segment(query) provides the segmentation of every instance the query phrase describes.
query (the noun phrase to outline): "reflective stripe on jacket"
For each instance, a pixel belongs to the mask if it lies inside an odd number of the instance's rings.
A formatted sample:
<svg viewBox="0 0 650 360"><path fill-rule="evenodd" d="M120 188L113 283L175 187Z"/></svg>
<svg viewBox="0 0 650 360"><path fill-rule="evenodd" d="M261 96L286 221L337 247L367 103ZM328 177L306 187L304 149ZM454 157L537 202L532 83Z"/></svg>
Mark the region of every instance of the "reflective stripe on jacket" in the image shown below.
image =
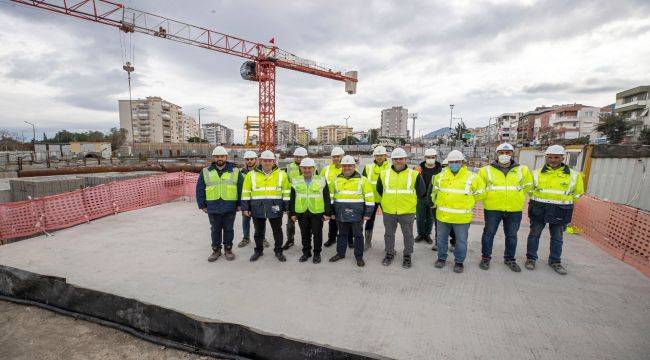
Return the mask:
<svg viewBox="0 0 650 360"><path fill-rule="evenodd" d="M547 165L540 169L533 171L533 188L530 195L531 200L548 204L563 205L573 205L580 197L584 192L584 185L582 175L577 171L565 165L553 169Z"/></svg>
<svg viewBox="0 0 650 360"><path fill-rule="evenodd" d="M256 169L249 172L246 176L243 187L242 196L243 203L242 206L244 211L251 211L253 218L274 218L281 217L288 204L291 189L287 174L275 166L268 175L263 172L260 164Z"/></svg>
<svg viewBox="0 0 650 360"><path fill-rule="evenodd" d="M367 178L363 177L356 171L352 176L348 178L341 174L330 184L330 192L334 206L334 210L337 221L346 222L353 222L362 221L364 216L370 216L375 205L372 187Z"/></svg>
<svg viewBox="0 0 650 360"><path fill-rule="evenodd" d="M527 167L516 163L504 176L504 172L493 165L488 165L483 167L479 170L478 174L486 185L485 197L483 200L484 209L511 212L519 212L523 211L526 193L528 193L533 186L533 181L531 173Z"/></svg>
<svg viewBox="0 0 650 360"><path fill-rule="evenodd" d="M320 214L325 212L325 204L323 192L326 186L326 182L325 178L314 174L309 186L302 175L292 180L292 184L295 194L294 212L300 214L308 211L313 214Z"/></svg>
<svg viewBox="0 0 650 360"><path fill-rule="evenodd" d="M397 172L390 167L380 174L382 189L382 196L381 201L382 211L388 214L394 215L411 214L415 214L417 205L416 182L419 175L417 171L407 168L404 171Z"/></svg>
<svg viewBox="0 0 650 360"><path fill-rule="evenodd" d="M470 223L473 217L473 211L475 202L482 199L484 195L485 186L481 178L463 166L456 175L447 167L440 173L435 176L432 182L432 191L431 198L436 207L436 219L442 222L461 224Z"/></svg>

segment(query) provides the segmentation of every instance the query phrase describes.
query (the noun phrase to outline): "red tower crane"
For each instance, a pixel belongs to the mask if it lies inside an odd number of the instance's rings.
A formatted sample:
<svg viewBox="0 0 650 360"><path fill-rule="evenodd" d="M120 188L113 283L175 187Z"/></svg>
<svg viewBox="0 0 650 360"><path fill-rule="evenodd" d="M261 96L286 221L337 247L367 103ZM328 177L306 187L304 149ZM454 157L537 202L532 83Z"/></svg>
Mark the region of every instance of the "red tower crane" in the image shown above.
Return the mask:
<svg viewBox="0 0 650 360"><path fill-rule="evenodd" d="M136 32L146 34L248 59L240 68L240 75L247 80L257 81L259 85L260 150L275 149L275 91L276 67L297 71L344 82L346 93L356 94L357 72L335 70L319 63L296 56L273 45L269 46L189 24L146 12L126 7L122 4L104 0L79 0L75 1L65 0L54 1L40 0L10 0L14 2L115 27L125 32Z"/></svg>

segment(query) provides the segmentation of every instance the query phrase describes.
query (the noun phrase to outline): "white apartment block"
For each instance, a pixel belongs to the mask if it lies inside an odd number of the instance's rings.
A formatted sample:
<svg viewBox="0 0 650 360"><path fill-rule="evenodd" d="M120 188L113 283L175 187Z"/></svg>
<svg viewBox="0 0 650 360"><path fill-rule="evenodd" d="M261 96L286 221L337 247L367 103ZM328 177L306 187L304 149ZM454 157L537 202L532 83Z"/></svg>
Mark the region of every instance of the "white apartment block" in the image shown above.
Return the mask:
<svg viewBox="0 0 650 360"><path fill-rule="evenodd" d="M381 137L398 138L408 138L408 109L399 106L382 110L381 115L381 124L380 135Z"/></svg>
<svg viewBox="0 0 650 360"><path fill-rule="evenodd" d="M298 142L298 132L299 126L295 123L289 121L283 120L277 120L276 123L276 145L281 146L287 145L294 144Z"/></svg>
<svg viewBox="0 0 650 360"><path fill-rule="evenodd" d="M191 138L195 137L199 137L199 128L196 119L190 116L184 116L184 141L186 142Z"/></svg>
<svg viewBox="0 0 650 360"><path fill-rule="evenodd" d="M180 107L159 97L148 97L145 99L132 100L129 105L129 100L118 100L120 127L127 130L127 142L134 142L151 143L178 143L184 141L184 115Z"/></svg>
<svg viewBox="0 0 650 360"><path fill-rule="evenodd" d="M650 127L650 85L648 86L640 86L620 92L616 94L616 101L614 109L615 113L619 114L629 122L631 126L631 128L628 133L632 140L637 140L641 131L645 128Z"/></svg>
<svg viewBox="0 0 650 360"><path fill-rule="evenodd" d="M234 130L223 125L219 123L207 123L202 125L203 139L207 140L210 144L215 145L232 145L234 142Z"/></svg>
<svg viewBox="0 0 650 360"><path fill-rule="evenodd" d="M353 128L340 125L325 125L317 128L317 139L320 144L330 144L335 145L348 136L351 136L353 132Z"/></svg>
<svg viewBox="0 0 650 360"><path fill-rule="evenodd" d="M519 112L514 113L505 113L496 118L496 126L497 130L495 139L501 142L509 142L516 143L517 135L517 129L519 121L519 117L523 114Z"/></svg>
<svg viewBox="0 0 650 360"><path fill-rule="evenodd" d="M594 130L599 121L600 108L576 104L575 105L563 106L551 112L549 119L549 125L552 127L557 139L567 140L576 139L582 137L589 136Z"/></svg>

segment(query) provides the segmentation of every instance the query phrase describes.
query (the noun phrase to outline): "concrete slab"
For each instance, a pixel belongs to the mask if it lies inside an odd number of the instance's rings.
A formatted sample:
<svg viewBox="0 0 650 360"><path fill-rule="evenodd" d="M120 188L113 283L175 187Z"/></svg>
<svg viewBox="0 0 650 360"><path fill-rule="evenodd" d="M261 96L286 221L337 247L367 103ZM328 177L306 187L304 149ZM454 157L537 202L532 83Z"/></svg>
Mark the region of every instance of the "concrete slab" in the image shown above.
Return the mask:
<svg viewBox="0 0 650 360"><path fill-rule="evenodd" d="M238 258L231 263L221 259L215 263L205 261L210 252L208 219L192 202L176 202L107 217L55 233L53 237L38 237L0 247L0 264L43 274L65 277L72 284L133 298L206 318L243 324L260 330L318 343L403 359L461 358L576 359L645 358L650 350L650 281L636 270L608 255L578 236L567 235L564 259L570 275L559 276L541 262L537 270L513 273L497 260L503 249L503 235L496 240L493 267L488 272L478 269L481 225L472 225L466 273L454 274L449 267L439 271L433 267L433 255L428 245L416 244L413 269L401 269L399 262L388 268L380 264L383 254L381 217L375 230L375 245L366 255L366 268L356 268L351 254L342 262L331 264L325 260L335 252L331 247L325 250L323 264L299 263L300 245L290 249L287 263L279 263L269 250L256 264L248 261L253 248L235 249ZM545 258L548 251L548 235L544 234L541 253ZM238 216L236 240L240 239L240 220ZM527 229L520 230L520 240L526 236ZM519 255L525 246L521 240Z"/></svg>

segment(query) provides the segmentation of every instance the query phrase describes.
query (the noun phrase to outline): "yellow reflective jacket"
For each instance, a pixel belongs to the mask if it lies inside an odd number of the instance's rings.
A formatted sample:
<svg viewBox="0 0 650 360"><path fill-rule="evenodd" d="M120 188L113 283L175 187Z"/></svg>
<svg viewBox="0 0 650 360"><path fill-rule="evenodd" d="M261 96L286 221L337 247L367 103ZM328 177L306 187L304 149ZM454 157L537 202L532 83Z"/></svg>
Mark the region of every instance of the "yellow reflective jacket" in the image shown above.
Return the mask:
<svg viewBox="0 0 650 360"><path fill-rule="evenodd" d="M547 165L542 168L535 170L532 175L534 186L530 194L530 200L543 203L561 205L573 205L581 196L585 192L582 174L566 165L560 166L556 170Z"/></svg>
<svg viewBox="0 0 650 360"><path fill-rule="evenodd" d="M436 175L432 181L432 191L431 198L436 207L436 219L442 222L460 224L471 223L473 216L473 211L475 202L483 199L485 188L485 184L480 177L463 166L455 175L448 167Z"/></svg>
<svg viewBox="0 0 650 360"><path fill-rule="evenodd" d="M391 167L390 162L387 160L380 165L377 165L374 161L364 167L363 174L361 174L368 179L371 184L373 188L374 198L376 203L381 203L381 197L378 193L376 188L377 186L377 181L379 177L381 172L385 171L387 169Z"/></svg>
<svg viewBox="0 0 650 360"><path fill-rule="evenodd" d="M488 165L483 167L479 170L478 174L486 185L485 194L483 201L484 209L511 212L519 212L523 211L526 194L533 188L533 180L530 170L525 165L516 164L504 175L503 171L495 167L497 165Z"/></svg>

